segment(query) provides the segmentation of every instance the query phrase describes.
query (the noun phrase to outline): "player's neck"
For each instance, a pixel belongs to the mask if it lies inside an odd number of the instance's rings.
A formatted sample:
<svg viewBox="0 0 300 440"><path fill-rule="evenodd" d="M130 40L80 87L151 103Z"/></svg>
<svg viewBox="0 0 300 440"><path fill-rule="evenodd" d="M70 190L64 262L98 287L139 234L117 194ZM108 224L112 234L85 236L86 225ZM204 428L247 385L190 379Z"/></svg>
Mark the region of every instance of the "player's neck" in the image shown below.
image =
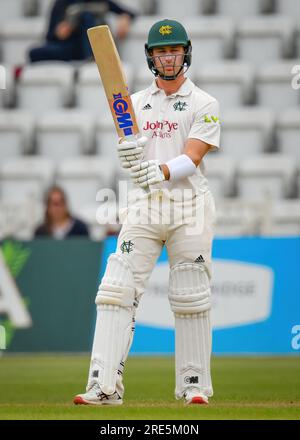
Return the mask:
<svg viewBox="0 0 300 440"><path fill-rule="evenodd" d="M161 79L163 78L157 77L156 82L158 87L164 90L164 91L167 96L177 92L186 79L183 75L181 75L175 79L170 81L166 80Z"/></svg>

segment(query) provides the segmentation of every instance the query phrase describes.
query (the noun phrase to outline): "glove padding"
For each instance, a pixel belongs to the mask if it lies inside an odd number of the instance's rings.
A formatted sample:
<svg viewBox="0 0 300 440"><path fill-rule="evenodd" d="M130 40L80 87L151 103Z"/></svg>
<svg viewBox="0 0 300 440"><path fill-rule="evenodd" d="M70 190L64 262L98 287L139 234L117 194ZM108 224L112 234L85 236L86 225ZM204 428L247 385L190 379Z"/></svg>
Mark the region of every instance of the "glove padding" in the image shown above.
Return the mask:
<svg viewBox="0 0 300 440"><path fill-rule="evenodd" d="M138 164L141 160L144 152L144 148L148 140L148 138L144 136L140 137L135 140L126 141L126 140L117 145L118 154L121 164L122 168L130 168L134 165Z"/></svg>
<svg viewBox="0 0 300 440"><path fill-rule="evenodd" d="M141 188L145 188L149 185L155 184L161 182L165 180L164 174L159 166L159 160L148 160L150 161L145 161L138 163L140 164L134 165L131 169L131 178L133 179L134 183L138 184Z"/></svg>

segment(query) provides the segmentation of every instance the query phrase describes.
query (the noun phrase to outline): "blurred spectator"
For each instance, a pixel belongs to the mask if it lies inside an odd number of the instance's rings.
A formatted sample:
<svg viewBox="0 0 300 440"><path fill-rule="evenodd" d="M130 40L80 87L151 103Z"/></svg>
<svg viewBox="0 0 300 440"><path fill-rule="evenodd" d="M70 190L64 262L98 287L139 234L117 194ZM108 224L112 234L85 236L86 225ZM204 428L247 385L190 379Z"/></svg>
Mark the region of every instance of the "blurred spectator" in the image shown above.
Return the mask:
<svg viewBox="0 0 300 440"><path fill-rule="evenodd" d="M46 41L43 46L34 48L29 51L29 57L31 62L50 60L59 60L63 61L80 60L85 60L92 56L91 50L87 35L87 29L94 26L99 25L106 24L105 17L108 12L113 12L119 16L117 23L116 38L121 40L125 38L129 30L131 21L135 17L134 13L120 6L112 0L55 0L54 4L51 11L48 29L46 37Z"/></svg>
<svg viewBox="0 0 300 440"><path fill-rule="evenodd" d="M88 230L86 225L81 221L75 218L70 214L65 193L60 187L54 186L48 192L46 200L46 209L44 221L37 229L35 232L35 237L45 237L47 236L56 239L62 239L74 236L88 236Z"/></svg>

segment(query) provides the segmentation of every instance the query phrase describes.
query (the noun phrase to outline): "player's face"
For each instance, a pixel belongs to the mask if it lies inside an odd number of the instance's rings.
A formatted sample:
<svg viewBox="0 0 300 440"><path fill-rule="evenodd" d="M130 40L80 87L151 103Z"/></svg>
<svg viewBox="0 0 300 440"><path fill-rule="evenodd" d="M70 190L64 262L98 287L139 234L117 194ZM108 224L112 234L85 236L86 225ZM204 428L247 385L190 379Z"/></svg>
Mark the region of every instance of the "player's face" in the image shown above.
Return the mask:
<svg viewBox="0 0 300 440"><path fill-rule="evenodd" d="M155 66L159 72L166 76L172 76L177 74L182 67L185 51L183 46L177 45L179 46L165 46L161 47L153 48L152 56L154 61Z"/></svg>

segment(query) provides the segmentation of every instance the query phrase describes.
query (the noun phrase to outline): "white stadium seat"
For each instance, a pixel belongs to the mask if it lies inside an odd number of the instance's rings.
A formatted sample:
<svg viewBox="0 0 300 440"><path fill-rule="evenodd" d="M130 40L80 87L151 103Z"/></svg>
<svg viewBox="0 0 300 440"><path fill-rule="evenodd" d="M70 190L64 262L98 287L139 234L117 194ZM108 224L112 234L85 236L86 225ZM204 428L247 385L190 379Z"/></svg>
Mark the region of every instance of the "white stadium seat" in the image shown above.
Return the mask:
<svg viewBox="0 0 300 440"><path fill-rule="evenodd" d="M196 71L207 62L216 62L228 57L232 56L234 47L234 25L231 19L212 16L202 16L200 17L193 17L189 19L185 19L183 22L187 30L192 43L192 72Z"/></svg>
<svg viewBox="0 0 300 440"><path fill-rule="evenodd" d="M195 83L206 92L215 97L220 103L221 110L226 108L235 107L251 103L253 96L253 90L254 72L250 64L233 61L228 61L224 62L211 64L204 64L197 69L197 73L195 76Z"/></svg>
<svg viewBox="0 0 300 440"><path fill-rule="evenodd" d="M32 0L2 0L1 2L1 6L0 21L1 25L6 21L12 19L18 18L19 17L23 17L26 13L32 2Z"/></svg>
<svg viewBox="0 0 300 440"><path fill-rule="evenodd" d="M8 159L2 162L0 166L0 179L1 183L0 190L0 198L4 201L23 201L30 200L39 202L43 200L44 193L49 186L49 185L53 183L54 173L54 166L51 160L45 158L35 157L19 157L21 158Z"/></svg>
<svg viewBox="0 0 300 440"><path fill-rule="evenodd" d="M101 156L111 160L114 164L118 163L119 159L118 160L117 150L116 146L118 142L118 138L114 124L110 114L105 117L101 119L96 119L96 153Z"/></svg>
<svg viewBox="0 0 300 440"><path fill-rule="evenodd" d="M26 66L21 75L17 90L17 100L20 108L27 109L37 114L64 107L69 105L73 96L73 81L74 69L71 64L60 62L44 62Z"/></svg>
<svg viewBox="0 0 300 440"><path fill-rule="evenodd" d="M157 6L156 13L162 17L171 17L179 21L184 18L193 16L201 14L202 9L201 0L186 0L181 2L177 2L175 7L174 0L164 0L157 2Z"/></svg>
<svg viewBox="0 0 300 440"><path fill-rule="evenodd" d="M276 13L284 15L289 16L293 18L298 18L300 17L300 13L299 0L276 0Z"/></svg>
<svg viewBox="0 0 300 440"><path fill-rule="evenodd" d="M148 66L144 65L137 69L134 84L133 82L133 87L131 91L133 93L148 88L154 80L154 76L151 72Z"/></svg>
<svg viewBox="0 0 300 440"><path fill-rule="evenodd" d="M269 150L272 146L273 140L274 116L272 111L258 107L246 107L238 109L225 110L222 115L222 126L221 145L220 152L236 158L241 158L251 156L262 153Z"/></svg>
<svg viewBox="0 0 300 440"><path fill-rule="evenodd" d="M97 193L100 189L107 188L111 188L114 180L114 164L105 158L95 157L89 156L91 157L80 157L72 159L67 159L61 162L57 170L57 183L62 186L68 195L72 209L77 210L82 208L95 202Z"/></svg>
<svg viewBox="0 0 300 440"><path fill-rule="evenodd" d="M76 110L63 110L43 115L37 120L36 134L37 148L37 154L49 157L57 162L63 159L70 157L78 156L91 151L93 145L94 125L93 117L88 113Z"/></svg>
<svg viewBox="0 0 300 440"><path fill-rule="evenodd" d="M292 42L294 26L292 20L286 17L274 17L266 16L262 17L242 20L237 26L236 44L237 48L237 56L241 59L257 64L263 64L292 55L291 51L293 46Z"/></svg>
<svg viewBox="0 0 300 440"><path fill-rule="evenodd" d="M11 200L0 201L0 240L13 237L19 240L30 240L33 238L35 229L43 220L44 207L42 202L37 202L31 199L27 199L23 201L17 200Z"/></svg>
<svg viewBox="0 0 300 440"><path fill-rule="evenodd" d="M300 24L299 21L296 25L295 39L296 47L296 56L298 59L299 60L300 58ZM298 60L298 66L300 63Z"/></svg>
<svg viewBox="0 0 300 440"><path fill-rule="evenodd" d="M252 1L246 0L216 0L216 10L218 14L227 16L236 17L236 18L253 16L261 14L263 12L270 12L272 5L272 0L250 0Z"/></svg>
<svg viewBox="0 0 300 440"><path fill-rule="evenodd" d="M291 157L278 154L267 154L254 157L248 157L240 161L237 172L238 195L248 200L265 200L278 199L288 197L292 194L296 168L295 163Z"/></svg>
<svg viewBox="0 0 300 440"><path fill-rule="evenodd" d="M100 118L109 112L109 107L103 86L99 74L97 66L95 63L88 63L78 68L78 79L76 85L76 102L78 107L95 112L95 115ZM130 92L132 91L133 73L131 64L122 62L123 67L128 87Z"/></svg>
<svg viewBox="0 0 300 440"><path fill-rule="evenodd" d="M289 155L293 158L300 160L300 147L299 143L300 137L300 109L296 109L285 110L279 113L278 114L276 122L276 135L280 152L286 155Z"/></svg>
<svg viewBox="0 0 300 440"><path fill-rule="evenodd" d="M205 175L207 178L209 187L216 198L220 198L230 196L234 193L234 181L236 164L234 158L229 156L221 155L215 155L209 154L204 158L205 171Z"/></svg>
<svg viewBox="0 0 300 440"><path fill-rule="evenodd" d="M14 97L14 70L12 66L4 65L0 65L0 108L9 106L13 103Z"/></svg>
<svg viewBox="0 0 300 440"><path fill-rule="evenodd" d="M259 201L250 201L246 199L236 198L223 198L216 201L216 217L215 234L218 236L243 236L258 235L265 217L265 207L263 202Z"/></svg>
<svg viewBox="0 0 300 440"><path fill-rule="evenodd" d="M45 33L46 25L45 17L28 17L28 18L8 20L1 24L0 35L2 47L2 55L3 63L13 65L21 65L28 61L28 50L33 47L40 44Z"/></svg>
<svg viewBox="0 0 300 440"><path fill-rule="evenodd" d="M299 199L300 197L300 162L298 159L297 166L297 172L296 176L297 180L297 191Z"/></svg>
<svg viewBox="0 0 300 440"><path fill-rule="evenodd" d="M48 16L50 12L52 6L55 0L38 0L38 11L39 15L44 16Z"/></svg>
<svg viewBox="0 0 300 440"><path fill-rule="evenodd" d="M257 104L263 106L279 110L290 107L299 106L300 102L300 90L292 87L292 69L298 61L285 61L277 63L271 63L260 68L257 72L255 84L256 86L256 90Z"/></svg>
<svg viewBox="0 0 300 440"><path fill-rule="evenodd" d="M150 14L153 9L155 0L118 0L118 5L123 6L131 11L132 11L140 15L146 14L144 15Z"/></svg>
<svg viewBox="0 0 300 440"><path fill-rule="evenodd" d="M0 112L0 162L7 158L21 155L30 151L33 146L34 122L33 116L27 112L16 110L8 110Z"/></svg>
<svg viewBox="0 0 300 440"><path fill-rule="evenodd" d="M78 72L78 77L77 82L75 87L76 99L76 105L82 109L94 111L96 116L100 118L109 111L109 106L106 97L104 89L102 85L97 66L95 63L90 63L79 67Z"/></svg>
<svg viewBox="0 0 300 440"><path fill-rule="evenodd" d="M109 228L111 231L114 227L117 233L119 226L116 222L117 218L117 207L116 203L107 201L103 204L95 204L87 205L73 212L77 217L81 219L88 225L89 233L90 238L97 241L105 239Z"/></svg>
<svg viewBox="0 0 300 440"><path fill-rule="evenodd" d="M268 236L283 236L300 235L300 204L299 199L291 199L287 200L282 200L276 201L270 205L270 212L263 225L262 234Z"/></svg>

